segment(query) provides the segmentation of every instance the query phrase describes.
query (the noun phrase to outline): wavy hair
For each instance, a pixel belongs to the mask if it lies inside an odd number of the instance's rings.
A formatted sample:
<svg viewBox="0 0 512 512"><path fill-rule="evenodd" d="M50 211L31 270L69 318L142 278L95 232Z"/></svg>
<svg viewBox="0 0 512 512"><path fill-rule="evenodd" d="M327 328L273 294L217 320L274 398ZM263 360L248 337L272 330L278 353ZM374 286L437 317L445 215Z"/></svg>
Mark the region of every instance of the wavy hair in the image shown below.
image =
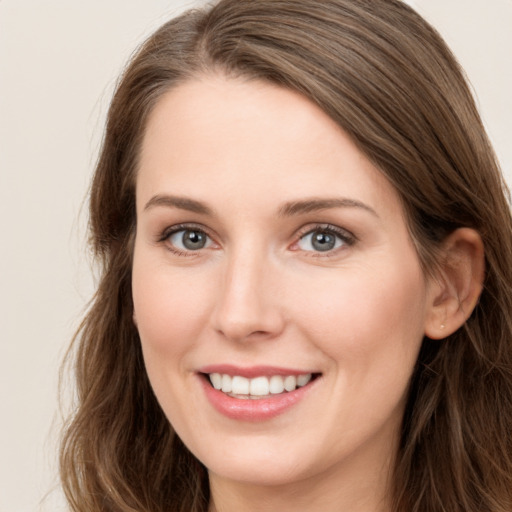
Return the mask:
<svg viewBox="0 0 512 512"><path fill-rule="evenodd" d="M90 241L101 270L99 285L70 351L77 383L77 406L65 428L60 452L61 478L72 511L206 512L209 496L207 470L194 458L173 431L156 400L145 372L138 333L132 322L131 265L135 222L135 184L139 152L148 116L163 94L180 83L211 72L267 81L303 94L330 116L398 190L407 218L410 233L426 273L438 263L440 244L457 227L473 227L481 236L485 245L486 277L480 301L464 326L443 341L424 339L410 387L393 481L393 512L511 512L512 504L512 226L508 193L462 70L437 32L400 0L222 0L203 10L192 10L165 24L141 46L122 75L110 107L104 138L90 193Z"/></svg>

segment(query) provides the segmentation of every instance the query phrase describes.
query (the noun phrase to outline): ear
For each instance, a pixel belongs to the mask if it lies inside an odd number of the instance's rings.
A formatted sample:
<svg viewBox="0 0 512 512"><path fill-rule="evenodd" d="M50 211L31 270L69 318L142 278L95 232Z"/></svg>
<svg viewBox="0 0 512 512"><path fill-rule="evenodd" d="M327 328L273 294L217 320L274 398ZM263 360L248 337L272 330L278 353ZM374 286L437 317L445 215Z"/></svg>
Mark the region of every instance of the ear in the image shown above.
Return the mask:
<svg viewBox="0 0 512 512"><path fill-rule="evenodd" d="M132 317L133 323L136 328L138 327L137 322L136 316L135 309L133 309L133 313Z"/></svg>
<svg viewBox="0 0 512 512"><path fill-rule="evenodd" d="M441 339L447 337L461 327L469 317L477 303L483 288L485 265L484 247L481 237L475 230L468 228L460 228L451 233L443 243L440 267L436 277L430 282L429 305L430 309L426 318L425 335L432 339Z"/></svg>

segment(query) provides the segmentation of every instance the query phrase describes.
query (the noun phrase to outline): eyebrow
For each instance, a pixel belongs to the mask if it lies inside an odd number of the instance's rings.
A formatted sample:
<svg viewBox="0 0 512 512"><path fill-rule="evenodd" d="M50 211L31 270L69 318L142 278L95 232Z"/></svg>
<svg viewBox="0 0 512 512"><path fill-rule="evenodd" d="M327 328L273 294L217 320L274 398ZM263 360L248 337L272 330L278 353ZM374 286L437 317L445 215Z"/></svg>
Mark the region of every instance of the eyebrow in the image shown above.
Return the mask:
<svg viewBox="0 0 512 512"><path fill-rule="evenodd" d="M158 206L171 207L180 209L204 215L212 215L212 210L202 202L184 197L168 195L155 195L147 202L144 208L144 211Z"/></svg>
<svg viewBox="0 0 512 512"><path fill-rule="evenodd" d="M354 199L346 198L313 198L302 200L289 202L283 205L279 210L279 215L285 217L303 214L336 208L359 208L368 212L377 217L379 217L376 211L365 203Z"/></svg>
<svg viewBox="0 0 512 512"><path fill-rule="evenodd" d="M346 198L310 198L308 199L287 202L283 206L279 208L278 213L279 217L288 217L330 209L337 208L359 208L368 212L377 217L379 217L374 209L362 202L354 199ZM155 195L145 204L144 211L159 206L176 208L203 215L212 216L213 212L207 205L201 202L187 197L168 195Z"/></svg>

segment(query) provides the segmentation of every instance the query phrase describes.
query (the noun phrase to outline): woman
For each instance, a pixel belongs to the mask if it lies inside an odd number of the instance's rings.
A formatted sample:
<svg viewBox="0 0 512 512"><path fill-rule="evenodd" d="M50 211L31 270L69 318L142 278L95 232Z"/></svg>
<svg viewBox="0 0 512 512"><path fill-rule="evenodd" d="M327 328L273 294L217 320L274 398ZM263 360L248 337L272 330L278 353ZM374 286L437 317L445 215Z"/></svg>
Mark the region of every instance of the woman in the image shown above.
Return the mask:
<svg viewBox="0 0 512 512"><path fill-rule="evenodd" d="M90 202L92 245L103 266L98 291L75 341L79 405L62 443L61 474L72 510L203 511L255 510L450 511L512 511L511 218L503 181L472 98L459 67L437 33L400 1L222 0L209 9L189 12L161 27L137 52L122 78L111 105L103 147L92 186Z"/></svg>

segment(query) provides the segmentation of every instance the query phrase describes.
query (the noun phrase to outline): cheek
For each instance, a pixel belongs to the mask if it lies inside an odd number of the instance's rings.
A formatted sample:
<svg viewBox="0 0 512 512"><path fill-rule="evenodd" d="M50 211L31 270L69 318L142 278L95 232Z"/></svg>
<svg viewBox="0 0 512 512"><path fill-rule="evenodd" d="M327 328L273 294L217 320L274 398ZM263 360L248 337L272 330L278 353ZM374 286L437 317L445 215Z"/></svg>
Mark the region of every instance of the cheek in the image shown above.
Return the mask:
<svg viewBox="0 0 512 512"><path fill-rule="evenodd" d="M209 286L204 285L209 282L198 272L188 274L176 270L149 255L135 251L132 278L132 292L137 326L139 333L146 370L154 392L161 406L169 420L177 430L186 431L188 423L194 424L199 421L193 413L194 405L190 400L184 398L191 396L183 391L190 385L191 373L190 357L202 336L209 310Z"/></svg>
<svg viewBox="0 0 512 512"><path fill-rule="evenodd" d="M394 432L401 420L408 387L423 337L423 319L425 307L424 282L421 271L413 266L408 269L386 265L386 273L379 272L382 268L365 267L364 272L357 272L353 269L345 276L339 275L339 280L316 290L315 300L309 301L309 309L303 307L302 328L330 361L329 382L330 388L328 408L331 412L332 440L331 448L343 450L348 439L360 439L374 434L386 425Z"/></svg>
<svg viewBox="0 0 512 512"><path fill-rule="evenodd" d="M401 265L384 262L377 266L367 266L363 269L342 269L320 285L316 285L307 302L300 305L302 327L309 335L334 362L354 373L366 374L371 370L383 374L392 367L409 373L415 361L423 336L425 316L425 282L419 266L415 264Z"/></svg>
<svg viewBox="0 0 512 512"><path fill-rule="evenodd" d="M137 327L139 332L145 355L153 353L159 356L174 356L193 346L205 324L211 302L208 281L198 272L193 273L179 272L168 266L143 255L139 256L136 251L134 261L132 280L132 290Z"/></svg>

